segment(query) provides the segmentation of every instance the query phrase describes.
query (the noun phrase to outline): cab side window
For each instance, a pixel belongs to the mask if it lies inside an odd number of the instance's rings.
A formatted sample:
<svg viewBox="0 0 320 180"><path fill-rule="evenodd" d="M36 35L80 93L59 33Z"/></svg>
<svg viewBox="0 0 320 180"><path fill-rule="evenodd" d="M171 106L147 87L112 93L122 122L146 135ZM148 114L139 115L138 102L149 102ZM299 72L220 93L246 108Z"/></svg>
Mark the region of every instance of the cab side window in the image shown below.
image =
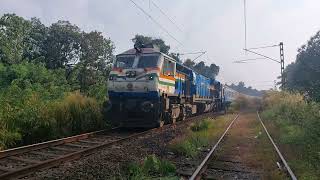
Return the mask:
<svg viewBox="0 0 320 180"><path fill-rule="evenodd" d="M171 61L166 58L165 57L163 64L162 70L162 74L166 75L167 76L174 76L174 69L175 63Z"/></svg>

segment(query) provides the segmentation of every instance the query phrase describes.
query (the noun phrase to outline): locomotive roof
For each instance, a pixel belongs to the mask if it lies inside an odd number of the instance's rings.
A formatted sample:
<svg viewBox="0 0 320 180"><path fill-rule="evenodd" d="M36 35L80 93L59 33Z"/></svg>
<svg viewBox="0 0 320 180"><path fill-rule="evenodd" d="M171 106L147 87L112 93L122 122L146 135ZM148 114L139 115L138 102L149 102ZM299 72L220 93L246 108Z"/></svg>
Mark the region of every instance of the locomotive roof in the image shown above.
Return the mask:
<svg viewBox="0 0 320 180"><path fill-rule="evenodd" d="M161 53L160 51L154 48L141 48L142 53L148 54L151 53ZM130 49L122 53L118 54L119 55L134 55L138 52L135 51L137 50L133 48L134 49Z"/></svg>
<svg viewBox="0 0 320 180"><path fill-rule="evenodd" d="M198 73L194 70L193 69L186 66L182 63L175 60L171 57L166 54L160 52L160 50L156 48L141 48L142 53L147 54L151 54L155 53L162 54L166 57L171 59L175 61L176 61L176 63L184 67L184 68L189 70L197 74L199 74L201 73ZM136 49L132 48L133 49L130 49L124 52L117 55L117 56L122 55L136 55ZM212 79L201 74L202 76L203 76L214 81L215 83L220 82L215 79Z"/></svg>

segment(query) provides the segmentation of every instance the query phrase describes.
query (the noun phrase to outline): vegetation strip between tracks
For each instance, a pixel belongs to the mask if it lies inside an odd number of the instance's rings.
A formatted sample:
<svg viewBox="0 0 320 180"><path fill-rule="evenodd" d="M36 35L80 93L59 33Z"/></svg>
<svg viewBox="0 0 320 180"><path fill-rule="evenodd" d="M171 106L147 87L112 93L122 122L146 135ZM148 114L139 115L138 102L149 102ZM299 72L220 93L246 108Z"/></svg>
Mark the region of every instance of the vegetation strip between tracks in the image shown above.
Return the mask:
<svg viewBox="0 0 320 180"><path fill-rule="evenodd" d="M238 118L240 114L238 114L232 121L222 135L218 141L213 147L201 163L197 168L190 178L190 180L194 180L198 178L200 175L206 164L212 155L214 151L215 151L219 144L222 140L231 127Z"/></svg>
<svg viewBox="0 0 320 180"><path fill-rule="evenodd" d="M291 169L283 156L280 151L276 144L274 142L272 138L266 128L260 117L259 113L257 111L257 114L258 118L262 125L269 139L273 145L277 153L281 159L281 160L285 166L285 167L287 170L292 180L297 180L296 176L295 175Z"/></svg>

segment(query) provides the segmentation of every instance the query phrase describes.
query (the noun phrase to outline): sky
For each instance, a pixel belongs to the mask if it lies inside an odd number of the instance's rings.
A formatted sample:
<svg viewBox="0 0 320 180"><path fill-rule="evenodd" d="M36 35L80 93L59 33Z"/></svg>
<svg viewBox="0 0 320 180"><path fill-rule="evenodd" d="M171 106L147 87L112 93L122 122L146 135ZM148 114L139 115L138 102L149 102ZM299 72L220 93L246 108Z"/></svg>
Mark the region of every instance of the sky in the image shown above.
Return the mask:
<svg viewBox="0 0 320 180"><path fill-rule="evenodd" d="M204 61L209 65L213 62L221 67L218 79L224 83L237 83L242 80L248 85L258 89L268 89L274 87L274 82L280 74L280 64L266 59L262 59L239 64L233 62L237 60L257 58L254 54L244 52L245 44L244 37L244 11L243 0L199 0L195 1L187 0L132 0L154 18L157 22L156 24L129 0L9 0L0 0L0 15L7 13L14 13L27 19L38 17L47 26L59 20L67 20L78 26L85 31L91 31L95 30L103 32L104 36L110 38L114 43L116 47L115 53L120 53L133 47L131 40L135 34L140 34L164 39L171 47L171 52L186 53L191 52L206 51L205 55L195 61ZM284 43L285 65L295 61L297 49L307 42L310 37L320 30L320 24L317 20L320 16L320 0L247 0L247 48L265 46ZM256 50L255 51L279 60L279 47ZM174 24L154 5L155 3L174 23ZM194 55L180 56L184 59L197 57Z"/></svg>

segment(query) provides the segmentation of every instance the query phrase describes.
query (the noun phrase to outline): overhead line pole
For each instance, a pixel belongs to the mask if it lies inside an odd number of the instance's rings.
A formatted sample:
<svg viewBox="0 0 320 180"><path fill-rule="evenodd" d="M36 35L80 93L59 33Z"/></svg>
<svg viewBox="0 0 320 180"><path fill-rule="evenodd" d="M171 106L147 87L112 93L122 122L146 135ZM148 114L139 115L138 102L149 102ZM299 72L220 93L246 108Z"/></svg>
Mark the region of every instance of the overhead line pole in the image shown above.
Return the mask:
<svg viewBox="0 0 320 180"><path fill-rule="evenodd" d="M254 48L249 48L252 49L259 49L263 48L274 47L279 46L280 48L280 61L277 60L272 58L256 52L252 51L248 49L244 49L245 51L250 52L257 55L261 56L267 59L269 59L276 62L280 64L281 72L280 70L281 76L281 86L283 90L285 87L286 79L284 73L285 66L284 61L284 51L283 42L280 42L279 45L266 46ZM235 63L244 63L250 60L243 60L241 61L235 61Z"/></svg>
<svg viewBox="0 0 320 180"><path fill-rule="evenodd" d="M281 80L283 90L285 87L285 83L286 79L285 81L284 68L285 68L284 65L285 67L284 62L284 53L283 42L280 42L279 47L280 45L280 56L281 72Z"/></svg>

